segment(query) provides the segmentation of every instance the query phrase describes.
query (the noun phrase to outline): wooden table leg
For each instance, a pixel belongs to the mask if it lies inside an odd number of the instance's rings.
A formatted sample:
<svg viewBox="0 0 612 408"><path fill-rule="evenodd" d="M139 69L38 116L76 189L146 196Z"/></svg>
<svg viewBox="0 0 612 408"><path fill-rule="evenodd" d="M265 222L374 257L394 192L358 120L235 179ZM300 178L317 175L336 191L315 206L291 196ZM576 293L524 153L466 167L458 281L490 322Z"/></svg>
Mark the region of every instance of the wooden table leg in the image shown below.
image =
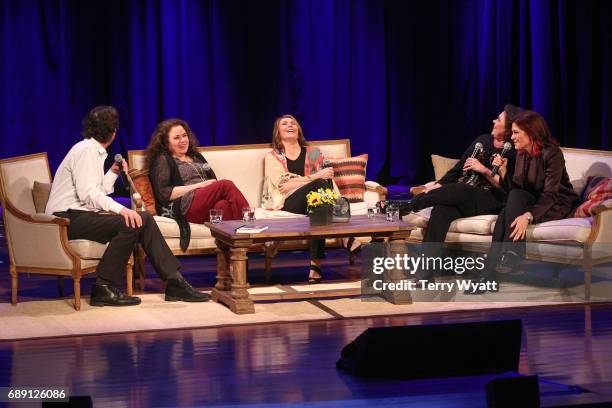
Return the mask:
<svg viewBox="0 0 612 408"><path fill-rule="evenodd" d="M230 276L227 276L227 249L217 241L218 245L218 258L217 283L212 292L213 300L217 301L226 305L236 314L245 314L254 313L254 304L247 290L249 286L247 280L247 253L249 244L232 246L229 250L229 272Z"/></svg>
<svg viewBox="0 0 612 408"><path fill-rule="evenodd" d="M406 252L406 240L410 234L409 230L407 236L401 235L395 235L391 236L388 244L389 246L389 257L394 258L398 255L403 256ZM383 297L389 302L395 304L411 304L412 302L411 296L409 290L394 290L392 291L383 291ZM385 273L385 282L391 282L398 283L403 280L410 279L410 276L407 277L405 270L396 269L392 269Z"/></svg>

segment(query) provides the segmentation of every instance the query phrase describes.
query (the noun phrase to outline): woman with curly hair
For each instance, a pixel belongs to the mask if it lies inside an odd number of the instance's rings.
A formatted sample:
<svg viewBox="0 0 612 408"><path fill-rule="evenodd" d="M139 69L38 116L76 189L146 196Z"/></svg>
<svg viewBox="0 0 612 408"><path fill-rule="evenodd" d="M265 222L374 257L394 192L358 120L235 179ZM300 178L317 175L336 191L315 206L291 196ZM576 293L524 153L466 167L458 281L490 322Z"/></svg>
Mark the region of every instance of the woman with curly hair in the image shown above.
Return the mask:
<svg viewBox="0 0 612 408"><path fill-rule="evenodd" d="M179 119L167 119L158 124L153 133L148 147L145 152L149 176L156 201L156 209L159 215L174 218L179 225L181 235L180 240L181 249L185 250L189 246L190 234L189 222L200 224L209 221L209 209L222 209L224 219L233 220L242 219L242 208L249 206L248 202L231 180L217 180L215 173L202 155L197 152L198 141L186 121Z"/></svg>

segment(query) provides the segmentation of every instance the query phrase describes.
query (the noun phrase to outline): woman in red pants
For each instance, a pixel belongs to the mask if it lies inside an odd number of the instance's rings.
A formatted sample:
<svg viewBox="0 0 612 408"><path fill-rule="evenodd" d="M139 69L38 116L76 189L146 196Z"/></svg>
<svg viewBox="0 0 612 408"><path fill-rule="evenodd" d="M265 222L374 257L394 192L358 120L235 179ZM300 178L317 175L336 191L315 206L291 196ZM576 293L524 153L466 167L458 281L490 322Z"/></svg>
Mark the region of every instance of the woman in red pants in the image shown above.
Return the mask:
<svg viewBox="0 0 612 408"><path fill-rule="evenodd" d="M185 250L189 246L190 234L189 223L203 223L209 221L209 209L222 209L224 219L233 220L242 218L242 208L249 207L248 202L231 180L217 180L214 172L202 155L197 152L198 141L187 123L180 119L168 119L158 124L152 135L150 143L146 150L146 164L149 169L149 176L156 201L156 210L159 215L174 218L179 225L181 249Z"/></svg>

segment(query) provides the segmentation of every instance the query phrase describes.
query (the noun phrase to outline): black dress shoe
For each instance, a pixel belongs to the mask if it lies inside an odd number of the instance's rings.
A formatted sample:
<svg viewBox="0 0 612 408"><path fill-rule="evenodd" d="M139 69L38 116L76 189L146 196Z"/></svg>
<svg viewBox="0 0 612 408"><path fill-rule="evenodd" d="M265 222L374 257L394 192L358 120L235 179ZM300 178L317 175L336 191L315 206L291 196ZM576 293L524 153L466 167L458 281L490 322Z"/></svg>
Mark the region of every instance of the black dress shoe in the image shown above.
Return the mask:
<svg viewBox="0 0 612 408"><path fill-rule="evenodd" d="M168 279L165 294L165 301L203 302L210 300L211 296L209 294L196 291L181 275L178 278Z"/></svg>
<svg viewBox="0 0 612 408"><path fill-rule="evenodd" d="M413 212L413 205L411 200L385 200L383 201L378 201L376 204L382 214L385 214L388 207L391 205L398 209L400 218L412 212Z"/></svg>
<svg viewBox="0 0 612 408"><path fill-rule="evenodd" d="M498 292L500 287L500 283L498 279L494 278L486 277L481 277L475 282L477 286L471 286L464 291L464 295L477 295L486 293L487 291L492 292Z"/></svg>
<svg viewBox="0 0 612 408"><path fill-rule="evenodd" d="M523 259L519 255L512 251L508 251L503 254L500 260L495 267L495 271L499 274L504 274L513 272Z"/></svg>
<svg viewBox="0 0 612 408"><path fill-rule="evenodd" d="M141 298L126 295L118 288L112 285L98 284L94 284L92 288L90 299L90 306L131 306L141 304Z"/></svg>

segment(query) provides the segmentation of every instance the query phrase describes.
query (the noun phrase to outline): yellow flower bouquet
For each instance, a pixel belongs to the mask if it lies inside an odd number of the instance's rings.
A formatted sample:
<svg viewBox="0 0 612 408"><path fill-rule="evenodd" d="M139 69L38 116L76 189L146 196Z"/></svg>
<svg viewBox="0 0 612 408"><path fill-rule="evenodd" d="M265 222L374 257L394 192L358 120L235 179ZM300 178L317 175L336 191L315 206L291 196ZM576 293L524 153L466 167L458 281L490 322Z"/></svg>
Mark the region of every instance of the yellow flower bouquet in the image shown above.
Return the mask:
<svg viewBox="0 0 612 408"><path fill-rule="evenodd" d="M330 188L322 189L324 188L319 188L318 190L309 192L306 198L308 210L308 215L310 219L310 226L329 225L332 221L332 211L334 203L338 199L338 195Z"/></svg>

